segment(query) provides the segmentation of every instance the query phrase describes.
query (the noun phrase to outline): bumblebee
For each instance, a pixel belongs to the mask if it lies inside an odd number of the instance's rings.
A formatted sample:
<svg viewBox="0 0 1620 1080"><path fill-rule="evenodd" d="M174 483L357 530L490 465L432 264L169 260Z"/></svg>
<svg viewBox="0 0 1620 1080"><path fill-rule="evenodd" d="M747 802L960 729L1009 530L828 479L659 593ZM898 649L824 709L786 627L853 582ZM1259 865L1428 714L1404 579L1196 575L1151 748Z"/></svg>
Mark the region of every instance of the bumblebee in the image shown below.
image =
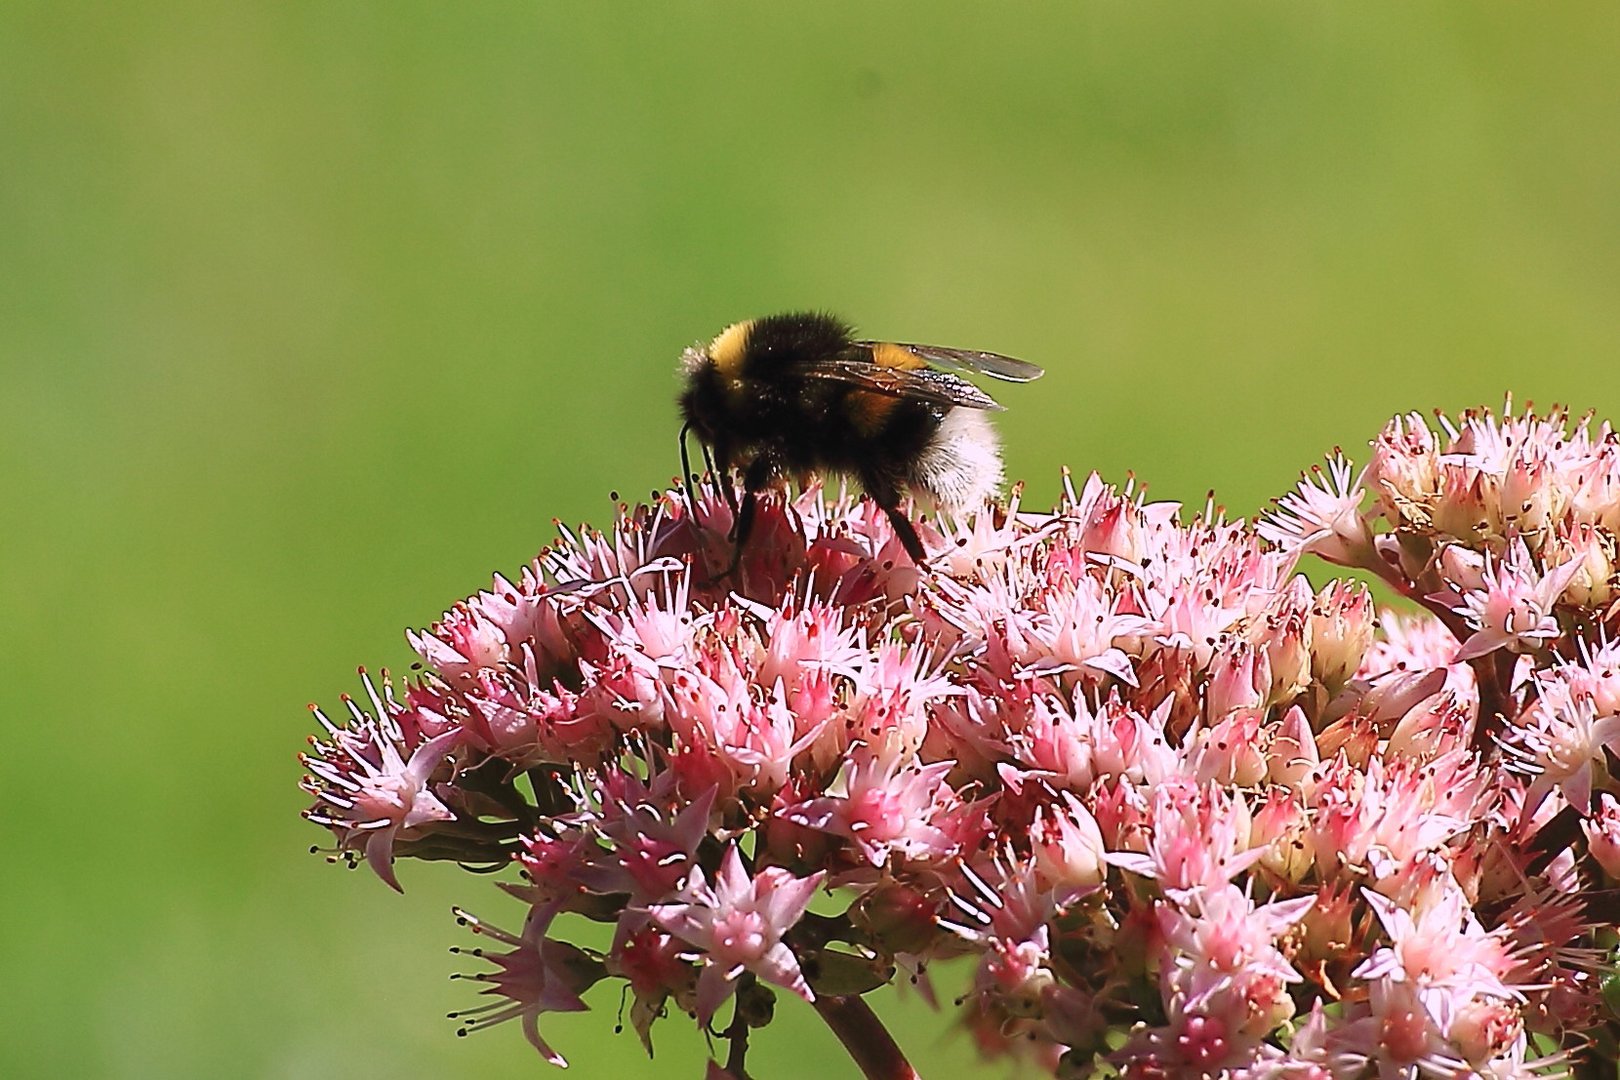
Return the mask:
<svg viewBox="0 0 1620 1080"><path fill-rule="evenodd" d="M688 347L681 360L686 384L680 395L682 466L689 500L692 494L687 435L697 434L712 474L733 512L733 556L727 574L735 570L753 526L757 495L774 481L815 472L853 477L885 513L913 563L924 565L925 553L912 522L897 508L904 492L925 496L946 511L978 506L997 493L1003 477L998 438L984 413L1002 406L956 372L980 373L1011 382L1027 382L1044 374L1039 366L999 354L924 345L858 340L849 324L824 313L791 313L734 323L703 347ZM723 481L733 467L741 469L743 493L740 506L733 485Z"/></svg>

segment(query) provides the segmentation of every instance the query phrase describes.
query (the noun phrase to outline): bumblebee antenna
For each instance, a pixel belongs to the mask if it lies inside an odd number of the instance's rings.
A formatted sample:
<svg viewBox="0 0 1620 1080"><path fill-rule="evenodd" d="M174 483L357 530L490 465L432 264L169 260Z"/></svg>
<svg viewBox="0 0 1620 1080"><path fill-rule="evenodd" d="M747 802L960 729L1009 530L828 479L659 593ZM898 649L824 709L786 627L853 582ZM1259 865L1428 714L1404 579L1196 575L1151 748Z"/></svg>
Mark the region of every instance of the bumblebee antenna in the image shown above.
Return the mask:
<svg viewBox="0 0 1620 1080"><path fill-rule="evenodd" d="M680 455L682 464L682 480L688 500L688 514L695 514L695 496L692 479L687 438L692 425L691 421L687 421L681 428L679 436ZM705 446L705 457L708 450Z"/></svg>

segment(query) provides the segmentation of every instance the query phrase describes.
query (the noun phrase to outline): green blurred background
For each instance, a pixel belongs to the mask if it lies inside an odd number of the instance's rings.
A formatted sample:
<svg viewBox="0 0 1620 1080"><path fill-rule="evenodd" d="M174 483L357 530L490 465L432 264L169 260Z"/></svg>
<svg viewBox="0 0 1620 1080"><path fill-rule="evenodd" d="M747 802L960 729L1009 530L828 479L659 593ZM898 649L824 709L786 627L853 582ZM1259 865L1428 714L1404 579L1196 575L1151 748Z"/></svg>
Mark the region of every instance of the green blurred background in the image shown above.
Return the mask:
<svg viewBox="0 0 1620 1080"><path fill-rule="evenodd" d="M355 664L405 666L402 631L531 556L551 535L550 519L605 521L609 489L644 493L675 472L674 365L680 348L743 316L810 304L842 312L874 335L997 349L1045 364L1044 382L1003 391L1010 472L1048 503L1061 465L1148 480L1154 495L1198 501L1213 486L1234 513L1251 514L1336 442L1358 453L1390 412L1531 398L1620 413L1620 8L1593 5L1057 4L576 5L33 3L0 6L0 462L0 609L11 628L3 656L5 872L0 877L0 1075L7 1077L530 1077L546 1071L513 1026L461 1041L441 1014L473 1002L445 948L471 941L449 918L453 901L512 924L519 910L488 883L443 867L404 865L405 897L311 857L294 755L311 726L303 704L355 689ZM544 1030L584 1075L700 1075L701 1044L684 1019L660 1024L657 1064L612 1030L618 998L607 990L587 1016L548 1017ZM779 1025L755 1041L759 1077L823 1077L850 1071L807 1010L784 1001ZM884 1004L925 1075L958 1076L969 1047L913 1005Z"/></svg>

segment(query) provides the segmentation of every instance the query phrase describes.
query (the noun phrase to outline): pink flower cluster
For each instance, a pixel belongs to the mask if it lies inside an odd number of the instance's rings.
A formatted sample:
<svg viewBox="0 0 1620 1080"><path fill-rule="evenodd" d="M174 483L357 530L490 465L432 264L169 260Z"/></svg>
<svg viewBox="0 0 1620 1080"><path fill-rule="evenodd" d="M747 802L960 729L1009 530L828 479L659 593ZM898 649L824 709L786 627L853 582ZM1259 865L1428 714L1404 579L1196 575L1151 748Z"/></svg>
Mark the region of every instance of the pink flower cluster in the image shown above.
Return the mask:
<svg viewBox="0 0 1620 1080"><path fill-rule="evenodd" d="M710 1074L744 1076L748 1032L768 1024L779 991L814 1004L868 1075L909 1075L909 1065L860 996L905 978L928 990L933 961L974 957L963 1017L986 1053L1017 1053L1069 1076L1107 1062L1129 1077L1553 1076L1614 1054L1617 1020L1602 994L1613 965L1620 856L1620 576L1620 446L1608 426L1553 416L1471 413L1434 431L1416 415L1391 422L1361 475L1339 454L1255 527L1114 490L1093 476L1049 514L1008 507L921 527L931 565L916 569L869 500L767 497L736 573L714 579L730 558L726 502L674 492L622 514L609 534L565 535L521 574L462 602L411 641L427 668L397 696L385 679L340 727L315 710L326 733L304 757L312 818L396 889L394 859L408 856L519 869L502 887L525 906L519 933L462 917L508 951L483 953L489 1006L464 1014L468 1030L514 1017L548 1060L563 1063L538 1030L544 1012L585 1009L582 993L604 979L629 987L632 1024L650 1051L653 1024L678 1009L729 1040L730 1056ZM1412 602L1409 613L1377 612L1369 586L1339 579L1316 589L1295 567L1304 552L1366 572ZM610 925L611 944L595 950L564 941L565 914Z"/></svg>

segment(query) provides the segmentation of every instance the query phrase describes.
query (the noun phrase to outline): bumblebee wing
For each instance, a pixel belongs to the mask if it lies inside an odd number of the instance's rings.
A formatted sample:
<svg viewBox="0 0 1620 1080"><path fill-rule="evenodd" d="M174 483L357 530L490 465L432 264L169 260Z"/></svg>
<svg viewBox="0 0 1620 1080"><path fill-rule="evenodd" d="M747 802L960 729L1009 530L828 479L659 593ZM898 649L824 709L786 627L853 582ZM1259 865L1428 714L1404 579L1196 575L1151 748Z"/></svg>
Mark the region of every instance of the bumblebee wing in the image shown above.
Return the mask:
<svg viewBox="0 0 1620 1080"><path fill-rule="evenodd" d="M1009 382L1028 382L1040 377L1045 372L1041 367L1018 359L995 353L907 343L887 343L925 361L950 370L980 373ZM872 348L884 343L872 342L856 342L861 346Z"/></svg>
<svg viewBox="0 0 1620 1080"><path fill-rule="evenodd" d="M864 390L943 406L998 410L1002 407L971 383L947 372L923 368L911 369L883 366L870 361L846 358L828 358L803 364L796 373L806 378L828 380L850 384Z"/></svg>

